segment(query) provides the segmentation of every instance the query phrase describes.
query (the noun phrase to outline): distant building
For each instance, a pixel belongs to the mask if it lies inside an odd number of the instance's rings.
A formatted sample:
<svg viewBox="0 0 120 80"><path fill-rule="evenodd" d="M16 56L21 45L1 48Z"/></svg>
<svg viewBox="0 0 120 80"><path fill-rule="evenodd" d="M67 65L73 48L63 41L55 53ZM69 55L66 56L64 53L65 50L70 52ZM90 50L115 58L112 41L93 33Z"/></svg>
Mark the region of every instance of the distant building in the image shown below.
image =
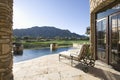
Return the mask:
<svg viewBox="0 0 120 80"><path fill-rule="evenodd" d="M97 59L101 60L106 63L111 65L115 68L119 70L120 70L120 0L90 0L90 5L91 19L90 32L91 36L90 40L91 38L91 50L95 59Z"/></svg>

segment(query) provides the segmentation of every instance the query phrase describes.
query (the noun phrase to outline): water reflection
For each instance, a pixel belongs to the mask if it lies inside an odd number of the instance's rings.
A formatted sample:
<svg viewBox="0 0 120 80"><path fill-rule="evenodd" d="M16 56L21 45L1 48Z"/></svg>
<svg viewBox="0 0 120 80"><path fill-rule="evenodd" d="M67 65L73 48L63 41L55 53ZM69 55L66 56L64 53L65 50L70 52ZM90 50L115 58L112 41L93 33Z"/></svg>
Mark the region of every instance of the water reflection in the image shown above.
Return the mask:
<svg viewBox="0 0 120 80"><path fill-rule="evenodd" d="M67 47L63 48L59 48L53 51L50 50L50 48L38 49L25 49L23 50L23 54L19 55L14 55L13 62L14 60L14 63L27 60L38 57L46 55L54 54L58 54L57 53L71 49L71 47Z"/></svg>
<svg viewBox="0 0 120 80"><path fill-rule="evenodd" d="M14 56L22 56L23 55L23 51L13 51Z"/></svg>

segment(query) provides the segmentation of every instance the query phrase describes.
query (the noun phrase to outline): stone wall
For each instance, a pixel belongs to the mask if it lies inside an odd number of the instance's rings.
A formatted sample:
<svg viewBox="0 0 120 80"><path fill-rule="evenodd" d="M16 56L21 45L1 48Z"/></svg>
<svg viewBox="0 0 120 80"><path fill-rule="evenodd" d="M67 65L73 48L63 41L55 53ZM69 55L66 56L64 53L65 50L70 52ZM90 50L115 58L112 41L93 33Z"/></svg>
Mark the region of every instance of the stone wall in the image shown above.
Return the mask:
<svg viewBox="0 0 120 80"><path fill-rule="evenodd" d="M111 6L119 2L120 0L90 0L90 11L91 13L96 12L100 10L106 9ZM112 3L114 4L111 4Z"/></svg>
<svg viewBox="0 0 120 80"><path fill-rule="evenodd" d="M104 1L107 1L105 0L90 0L90 11L92 12L98 5Z"/></svg>
<svg viewBox="0 0 120 80"><path fill-rule="evenodd" d="M12 68L13 64L13 56L11 50L12 52L12 25L13 21L12 23L13 8L13 0L0 0L0 80L13 80Z"/></svg>

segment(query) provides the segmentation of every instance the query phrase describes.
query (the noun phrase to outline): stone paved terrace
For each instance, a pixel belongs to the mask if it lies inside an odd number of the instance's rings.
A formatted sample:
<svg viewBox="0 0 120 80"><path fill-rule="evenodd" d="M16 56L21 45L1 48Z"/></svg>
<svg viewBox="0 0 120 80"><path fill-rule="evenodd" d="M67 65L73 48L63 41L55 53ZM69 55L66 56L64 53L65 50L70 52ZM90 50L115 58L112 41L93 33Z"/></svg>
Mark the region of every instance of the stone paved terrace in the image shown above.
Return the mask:
<svg viewBox="0 0 120 80"><path fill-rule="evenodd" d="M80 68L84 65L82 65L78 63L76 63L72 68L70 65L70 61L66 59L62 59L62 60L60 63L58 59L58 54L52 54L54 55L50 55L37 58L30 60L17 63L14 64L13 69L14 76L14 80L120 80L120 72L116 71L109 66L99 61L96 61L96 64L94 68L90 67L88 73L82 72L84 71Z"/></svg>

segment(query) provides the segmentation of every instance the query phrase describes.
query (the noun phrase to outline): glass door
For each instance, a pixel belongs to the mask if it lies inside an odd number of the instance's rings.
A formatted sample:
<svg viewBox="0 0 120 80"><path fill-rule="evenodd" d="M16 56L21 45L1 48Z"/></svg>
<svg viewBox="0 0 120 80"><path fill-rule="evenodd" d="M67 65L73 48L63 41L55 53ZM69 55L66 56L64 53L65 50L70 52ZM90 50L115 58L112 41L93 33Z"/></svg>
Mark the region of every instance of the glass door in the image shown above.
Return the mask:
<svg viewBox="0 0 120 80"><path fill-rule="evenodd" d="M110 47L109 60L110 64L112 64L112 65L116 67L114 68L119 68L120 66L120 13L116 13L118 14L115 14L111 16L110 17L110 23L109 21L110 25Z"/></svg>
<svg viewBox="0 0 120 80"><path fill-rule="evenodd" d="M97 25L96 29L97 37L97 55L98 59L102 60L102 61L106 62L107 54L107 47L106 49L107 43L107 37L106 39L107 35L107 18L102 18L104 19L97 20Z"/></svg>

